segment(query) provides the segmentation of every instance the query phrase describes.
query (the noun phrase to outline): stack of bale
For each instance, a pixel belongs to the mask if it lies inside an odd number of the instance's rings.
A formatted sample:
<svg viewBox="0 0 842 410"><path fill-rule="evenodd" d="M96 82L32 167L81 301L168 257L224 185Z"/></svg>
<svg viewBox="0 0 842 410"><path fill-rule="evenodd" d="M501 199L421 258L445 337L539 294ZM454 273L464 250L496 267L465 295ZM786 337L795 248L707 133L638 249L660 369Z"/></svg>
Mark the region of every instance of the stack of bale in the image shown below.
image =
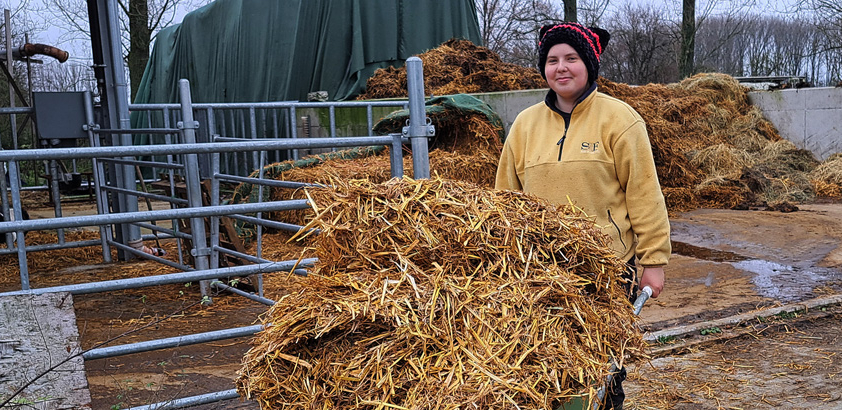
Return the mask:
<svg viewBox="0 0 842 410"><path fill-rule="evenodd" d="M333 188L307 190L316 216L308 227L322 229L312 244L319 262L310 276L295 281L264 318L266 329L255 337L236 382L241 396L258 402L263 409L486 408L551 408L582 392L593 394L608 374L610 361L640 358L644 345L619 277L625 266L607 247L608 240L590 220L571 207L556 207L531 196L513 192L496 192L467 183L436 178L428 180L395 179L381 185L361 180L333 182Z"/></svg>

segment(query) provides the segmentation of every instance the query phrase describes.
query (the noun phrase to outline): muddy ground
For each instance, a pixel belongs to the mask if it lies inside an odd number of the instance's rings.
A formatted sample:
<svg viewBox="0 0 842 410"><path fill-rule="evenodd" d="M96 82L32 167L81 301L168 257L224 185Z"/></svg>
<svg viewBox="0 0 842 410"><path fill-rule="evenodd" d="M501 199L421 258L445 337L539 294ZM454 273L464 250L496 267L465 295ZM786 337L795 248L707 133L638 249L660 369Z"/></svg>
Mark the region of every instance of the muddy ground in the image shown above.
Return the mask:
<svg viewBox="0 0 842 410"><path fill-rule="evenodd" d="M629 364L627 409L842 408L839 386L842 357L839 341L842 314L835 296L842 294L842 203L803 205L794 213L702 209L672 217L674 256L667 270L667 285L660 298L648 302L641 315L641 327L649 335L674 333L652 341L650 362ZM217 295L212 306L197 305L199 291L195 283L74 297L74 301L83 348L133 330L113 343L118 344L253 324L267 307L230 294ZM247 337L168 350L85 362L94 409L118 409L233 388L233 381L243 353L249 348ZM67 283L108 279L117 272L139 264L151 273L161 268L136 262L68 268L58 274L33 275L33 288L60 281ZM195 407L205 409L258 408L254 403L232 400ZM267 277L267 297L273 298L283 291L283 277ZM779 306L793 307L784 312L769 316L762 313ZM727 325L712 320L736 317ZM679 330L690 324L698 324L694 331ZM806 310L798 306L819 300ZM64 213L74 212L76 205L69 205Z"/></svg>

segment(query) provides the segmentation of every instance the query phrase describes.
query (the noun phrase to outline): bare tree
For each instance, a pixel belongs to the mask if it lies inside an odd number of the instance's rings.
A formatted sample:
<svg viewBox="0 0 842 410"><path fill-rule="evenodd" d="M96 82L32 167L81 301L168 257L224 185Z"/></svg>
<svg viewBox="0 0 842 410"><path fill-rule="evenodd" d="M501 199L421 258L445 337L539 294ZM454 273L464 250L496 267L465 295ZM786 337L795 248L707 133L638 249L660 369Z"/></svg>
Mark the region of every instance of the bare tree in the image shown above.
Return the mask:
<svg viewBox="0 0 842 410"><path fill-rule="evenodd" d="M577 0L563 0L564 8L564 20L570 22L578 22L577 11Z"/></svg>
<svg viewBox="0 0 842 410"><path fill-rule="evenodd" d="M37 88L40 91L57 92L94 90L96 86L94 75L88 64L81 63L76 61L70 61L63 64L59 64L55 62L48 62L35 68L32 76L38 79Z"/></svg>
<svg viewBox="0 0 842 410"><path fill-rule="evenodd" d="M542 25L565 20L569 13L565 11L568 6L577 5L576 15L582 24L595 25L604 14L609 4L609 0L527 0L476 0L479 21L485 46L498 54L505 61L531 67L537 60L537 37L539 29Z"/></svg>
<svg viewBox="0 0 842 410"><path fill-rule="evenodd" d="M681 44L678 61L679 61L679 73L682 78L688 77L694 73L695 69L695 47L696 25L696 0L682 0L682 17L680 33Z"/></svg>
<svg viewBox="0 0 842 410"><path fill-rule="evenodd" d="M757 19L753 16L748 16L746 20L742 20L738 22L723 16L717 16L710 19L702 29L697 32L695 40L697 56L695 62L697 72L721 72L739 76L745 75L745 62L750 40L746 34L757 24L751 19Z"/></svg>
<svg viewBox="0 0 842 410"><path fill-rule="evenodd" d="M479 21L485 46L495 52L505 61L532 67L537 59L537 34L541 25L553 22L562 21L561 9L548 0L476 0Z"/></svg>
<svg viewBox="0 0 842 410"><path fill-rule="evenodd" d="M677 68L674 51L676 46L671 24L662 11L649 6L644 6L625 3L604 27L611 33L611 40L602 59L601 68L603 76L614 81L636 84L644 84L652 82L665 82L674 81L677 77Z"/></svg>
<svg viewBox="0 0 842 410"><path fill-rule="evenodd" d="M817 29L823 33L830 41L825 48L828 49L842 49L842 3L838 0L798 0L795 10L796 13L807 12L815 15L817 24Z"/></svg>
<svg viewBox="0 0 842 410"><path fill-rule="evenodd" d="M152 41L156 33L173 22L180 9L206 4L210 0L118 0L117 2L121 10L122 41L126 50L124 55L126 59L130 78L131 92L131 99L135 96L148 60ZM50 0L49 10L56 18L56 24L65 30L68 39L90 39L90 32L86 4L77 0Z"/></svg>

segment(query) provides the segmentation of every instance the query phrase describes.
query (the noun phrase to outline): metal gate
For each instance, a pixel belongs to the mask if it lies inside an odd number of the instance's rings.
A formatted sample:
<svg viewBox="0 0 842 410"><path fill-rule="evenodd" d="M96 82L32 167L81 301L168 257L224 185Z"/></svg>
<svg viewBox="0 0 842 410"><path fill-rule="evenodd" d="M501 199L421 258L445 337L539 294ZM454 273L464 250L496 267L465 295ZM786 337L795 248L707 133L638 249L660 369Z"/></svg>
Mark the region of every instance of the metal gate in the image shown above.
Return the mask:
<svg viewBox="0 0 842 410"><path fill-rule="evenodd" d="M163 126L155 128L103 129L96 124L90 95L85 93L85 122L82 128L89 138L90 147L53 148L5 151L0 149L0 161L7 165L12 204L21 204L20 162L27 161L91 160L97 215L62 217L56 185L57 177L51 180L56 196L56 218L23 221L20 206L14 208L14 220L0 222L0 234L5 234L7 247L0 254L17 254L20 271L21 290L0 295L58 293L84 294L189 282L201 282L203 295L208 303L211 287L229 291L267 305L275 303L263 296L261 286L256 293L244 292L221 283L220 278L269 274L283 271L303 274L317 259L274 261L264 259L258 242L256 255L244 255L219 246L220 217L237 218L257 225L259 241L262 226L296 231L300 226L263 219L261 213L310 208L306 200L262 201L262 193L256 203L220 205L220 182L245 182L263 187L298 188L313 185L307 181L290 182L265 179L261 171L256 177L243 176L243 171L262 170L270 158L287 153L292 158L298 158L298 150L327 149L379 145L389 146L392 177L403 177L402 145L411 144L415 178L428 178L430 174L427 141L435 132L425 114L421 60L415 57L407 59L409 99L401 101L369 102L220 104L191 104L189 82L180 81L180 104L131 106L134 111L143 112L149 118L159 114ZM27 255L33 252L101 245L104 262L111 262L111 247L133 256L151 259L183 271L178 273L32 289L29 282ZM252 335L260 330L262 326L249 326L93 349L81 353L85 361ZM183 247L182 240L190 240L193 265L188 265L181 257L175 262L145 253L135 245L114 237L113 229L120 226L150 229L157 238L173 238ZM178 198L173 191L168 196L122 188L114 181L120 178L121 170L128 169L143 183L144 175L140 168L163 174L173 187L177 177L183 182L187 193L186 199ZM404 107L409 106L410 121L401 134L371 136L373 106ZM296 111L305 108L328 108L332 134L327 137L301 138L296 133ZM335 129L335 110L361 107L367 110L367 136L337 137ZM214 402L238 397L234 389L143 406L136 409L167 409ZM167 201L171 209L141 211L137 210L114 212L116 197ZM109 135L153 135L160 144L123 146L101 146ZM65 228L99 227L99 241L65 242L62 233ZM57 229L58 244L26 246L25 232ZM219 253L227 253L251 261L250 266L218 267ZM238 113L249 123L239 122L244 133L230 132L232 122L219 125L226 112ZM202 179L210 179L210 205L202 203ZM146 221L173 221L171 230ZM187 221L190 232L179 231L177 221ZM287 130L286 139L273 132L283 128ZM9 215L9 204L3 197L4 215ZM196 140L200 129L203 134L206 141ZM205 220L209 220L210 232L206 232ZM196 112L205 122L195 121ZM287 118L284 128L278 118ZM275 127L258 126L261 122ZM199 163L208 164L204 171Z"/></svg>

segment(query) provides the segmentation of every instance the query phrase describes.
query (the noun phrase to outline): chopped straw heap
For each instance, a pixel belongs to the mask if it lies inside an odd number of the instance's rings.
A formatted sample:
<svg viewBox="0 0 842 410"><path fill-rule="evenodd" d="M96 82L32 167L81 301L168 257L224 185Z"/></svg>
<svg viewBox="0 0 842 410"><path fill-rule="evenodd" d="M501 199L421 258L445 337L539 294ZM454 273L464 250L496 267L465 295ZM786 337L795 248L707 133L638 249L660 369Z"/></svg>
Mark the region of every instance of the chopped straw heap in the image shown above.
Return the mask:
<svg viewBox="0 0 842 410"><path fill-rule="evenodd" d="M480 408L547 409L580 392L595 393L596 382L607 377L610 359L639 358L644 346L629 303L618 278L625 265L606 247L607 240L592 222L572 207L558 208L529 195L505 191L492 191L458 181L395 179L381 185L362 180L334 181L335 188L307 190L317 216L308 227L323 230L313 241L319 262L312 274L301 280L273 306L265 319L266 329L256 336L237 380L238 392L268 409Z"/></svg>
<svg viewBox="0 0 842 410"><path fill-rule="evenodd" d="M546 87L546 83L537 70L502 61L496 53L485 47L478 46L467 40L451 39L437 47L418 55L422 61L425 86L425 95L446 95L464 93L471 93L505 91ZM407 97L407 83L406 68L387 67L376 71L367 81L365 93L357 97L358 100Z"/></svg>

